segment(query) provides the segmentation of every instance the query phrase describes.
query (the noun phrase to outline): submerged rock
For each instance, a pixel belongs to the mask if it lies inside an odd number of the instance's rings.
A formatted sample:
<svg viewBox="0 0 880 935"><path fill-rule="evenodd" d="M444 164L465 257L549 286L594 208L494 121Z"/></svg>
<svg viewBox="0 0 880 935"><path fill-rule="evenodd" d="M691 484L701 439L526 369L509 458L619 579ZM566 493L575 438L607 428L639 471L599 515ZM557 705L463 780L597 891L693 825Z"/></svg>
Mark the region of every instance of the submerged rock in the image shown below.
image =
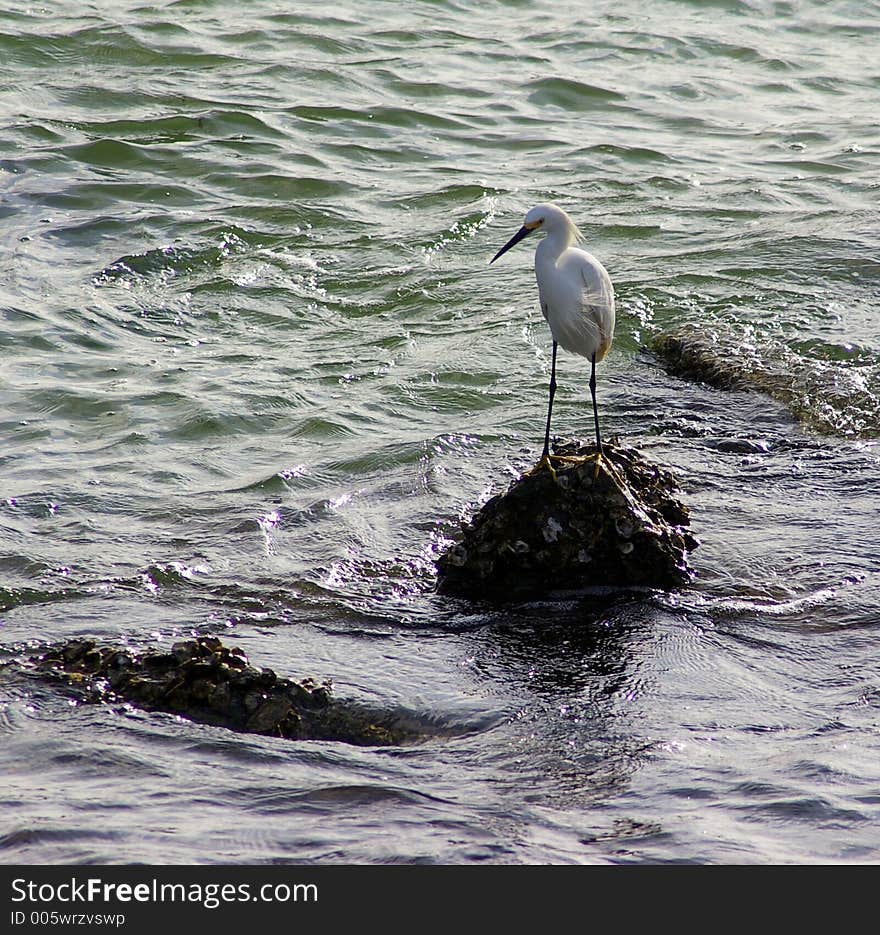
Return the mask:
<svg viewBox="0 0 880 935"><path fill-rule="evenodd" d="M812 429L825 434L868 438L880 436L880 380L876 367L857 365L858 361L844 360L795 352L777 340L769 338L761 343L759 354L753 337L748 343L741 336L715 331L704 331L685 326L675 333L657 335L648 345L669 374L687 380L703 383L720 390L749 390L764 393L785 406L793 416Z"/></svg>
<svg viewBox="0 0 880 935"><path fill-rule="evenodd" d="M333 699L329 681L319 685L311 679L295 681L277 676L273 669L252 667L241 649L225 647L218 638L206 636L174 643L169 651L148 650L138 653L130 649L96 644L93 640L78 639L53 647L30 661L37 672L55 677L76 690L83 700L98 702L127 701L143 709L178 714L191 720L239 731L301 740L335 740L360 745L387 745L418 739L416 732L393 714L372 711L361 706Z"/></svg>
<svg viewBox="0 0 880 935"><path fill-rule="evenodd" d="M755 371L742 357L735 358L722 355L710 338L683 330L680 334L664 334L656 336L649 346L658 356L669 374L688 380L704 383L715 388L724 390L747 389L754 385Z"/></svg>
<svg viewBox="0 0 880 935"><path fill-rule="evenodd" d="M506 493L491 498L463 528L461 538L437 559L439 592L446 594L493 601L534 599L556 591L601 586L642 586L674 589L692 577L685 554L699 544L688 530L688 509L671 494L677 485L671 473L650 463L634 450L605 443L603 458L575 462L555 461L556 480L547 469L515 480ZM569 442L553 446L556 455L581 457L595 455L595 446Z"/></svg>

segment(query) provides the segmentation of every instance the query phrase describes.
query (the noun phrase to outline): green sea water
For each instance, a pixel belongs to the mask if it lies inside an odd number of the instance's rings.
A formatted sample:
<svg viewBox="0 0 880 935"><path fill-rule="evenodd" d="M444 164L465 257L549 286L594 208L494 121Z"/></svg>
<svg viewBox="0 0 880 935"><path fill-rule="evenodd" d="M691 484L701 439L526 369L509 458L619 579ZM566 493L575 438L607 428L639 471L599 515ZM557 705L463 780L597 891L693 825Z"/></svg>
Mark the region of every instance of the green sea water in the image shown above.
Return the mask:
<svg viewBox="0 0 880 935"><path fill-rule="evenodd" d="M337 695L398 708L438 738L403 751L361 750L242 736L128 708L78 706L0 668L0 862L66 862L873 862L880 858L878 721L880 342L878 2L507 2L249 3L56 0L29 7L0 2L0 653L6 661L51 641L79 635L148 646L211 631L284 674L333 679ZM619 310L613 349L598 371L602 428L678 474L698 539L693 587L603 604L571 598L498 610L436 596L433 559L463 519L540 454L549 370L549 333L537 307L530 240L488 266L532 204L549 199L566 208L614 279ZM788 406L758 391L725 392L668 376L648 347L654 336L695 328L726 355L787 382ZM553 429L562 436L590 435L588 362L561 353Z"/></svg>

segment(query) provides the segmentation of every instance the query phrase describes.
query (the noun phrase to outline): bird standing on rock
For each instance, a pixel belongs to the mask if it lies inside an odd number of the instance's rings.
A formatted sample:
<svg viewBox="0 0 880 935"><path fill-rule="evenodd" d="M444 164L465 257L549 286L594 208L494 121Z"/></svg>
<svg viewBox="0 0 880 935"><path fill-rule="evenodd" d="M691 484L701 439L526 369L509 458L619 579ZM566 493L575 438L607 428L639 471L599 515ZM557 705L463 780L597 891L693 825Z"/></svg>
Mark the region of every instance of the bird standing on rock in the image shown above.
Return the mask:
<svg viewBox="0 0 880 935"><path fill-rule="evenodd" d="M613 285L608 272L596 258L575 244L584 238L567 213L554 203L538 204L527 213L522 227L492 258L491 263L528 235L539 230L547 234L535 250L535 269L542 312L549 325L553 340L548 412L543 453L533 472L546 468L555 476L549 449L552 407L556 389L555 369L558 345L591 360L590 384L596 435L597 457L601 457L602 451L596 396L596 363L604 358L611 346L615 322L615 305ZM555 460L582 460L555 456Z"/></svg>

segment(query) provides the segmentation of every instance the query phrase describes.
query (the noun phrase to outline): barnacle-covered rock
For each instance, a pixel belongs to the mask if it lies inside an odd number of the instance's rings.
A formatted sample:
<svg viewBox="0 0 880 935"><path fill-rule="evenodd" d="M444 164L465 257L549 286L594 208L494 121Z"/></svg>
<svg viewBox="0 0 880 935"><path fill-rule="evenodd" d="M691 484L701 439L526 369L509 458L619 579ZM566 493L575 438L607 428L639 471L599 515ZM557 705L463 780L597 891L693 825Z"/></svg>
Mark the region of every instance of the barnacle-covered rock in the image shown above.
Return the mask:
<svg viewBox="0 0 880 935"><path fill-rule="evenodd" d="M169 652L149 649L141 652L78 638L54 647L31 659L32 671L62 681L86 701L101 702L126 701L143 709L179 714L191 720L240 731L301 740L335 740L361 745L397 744L418 739L418 733L394 713L375 711L354 703L332 699L330 682L318 684L312 679L295 681L277 676L272 669L252 667L242 649L225 647L218 637L206 636L174 643Z"/></svg>
<svg viewBox="0 0 880 935"><path fill-rule="evenodd" d="M462 529L461 540L451 545L437 560L439 592L446 594L493 601L534 599L557 591L602 586L643 586L669 589L683 585L692 577L685 554L698 543L688 530L688 509L671 493L677 486L671 473L650 463L634 450L606 443L603 456L595 460L595 446L569 442L554 446L555 455L581 458L577 461L554 460L556 479L546 470L518 478L505 493L490 499Z"/></svg>

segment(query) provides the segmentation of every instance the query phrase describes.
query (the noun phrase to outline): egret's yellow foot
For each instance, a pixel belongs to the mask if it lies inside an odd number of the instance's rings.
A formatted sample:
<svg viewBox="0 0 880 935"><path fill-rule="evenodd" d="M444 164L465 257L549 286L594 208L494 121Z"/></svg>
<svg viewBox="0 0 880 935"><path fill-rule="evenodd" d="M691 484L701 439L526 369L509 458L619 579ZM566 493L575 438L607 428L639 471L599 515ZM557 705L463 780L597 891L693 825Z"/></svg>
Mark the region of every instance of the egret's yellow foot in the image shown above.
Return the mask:
<svg viewBox="0 0 880 935"><path fill-rule="evenodd" d="M549 471L555 482L557 479L556 471L552 465L550 456L546 453L544 453L538 463L531 469L525 472L524 471L524 476L532 476L545 469Z"/></svg>
<svg viewBox="0 0 880 935"><path fill-rule="evenodd" d="M571 464L583 464L592 461L595 463L594 480L598 477L600 466L600 462L603 461L603 453L600 451L587 455L570 456L558 455L551 456L554 460Z"/></svg>
<svg viewBox="0 0 880 935"><path fill-rule="evenodd" d="M602 457L601 453L595 453L588 455L571 456L567 455L554 455L550 456L554 461L575 464L579 464L594 461L598 462Z"/></svg>

